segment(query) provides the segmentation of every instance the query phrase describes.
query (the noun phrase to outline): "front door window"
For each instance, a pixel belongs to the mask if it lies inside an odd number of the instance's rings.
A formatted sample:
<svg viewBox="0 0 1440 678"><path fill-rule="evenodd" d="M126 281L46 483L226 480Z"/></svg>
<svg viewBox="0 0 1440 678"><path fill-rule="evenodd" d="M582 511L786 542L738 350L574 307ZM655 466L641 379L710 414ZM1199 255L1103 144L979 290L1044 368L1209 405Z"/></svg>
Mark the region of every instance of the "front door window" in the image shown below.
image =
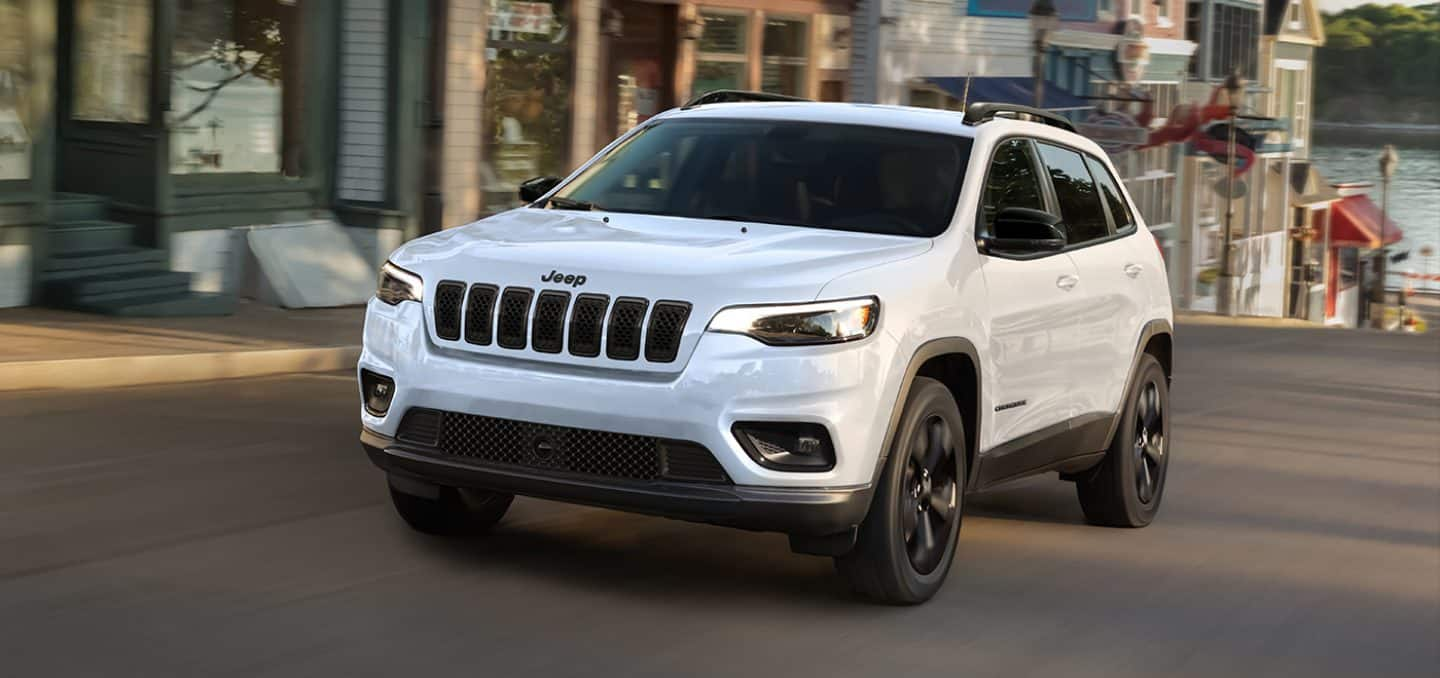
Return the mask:
<svg viewBox="0 0 1440 678"><path fill-rule="evenodd" d="M302 14L300 3L271 0L179 0L172 54L171 103L167 121L170 137L170 166L173 174L189 174L225 172L302 174L303 90L300 83L303 71Z"/></svg>
<svg viewBox="0 0 1440 678"><path fill-rule="evenodd" d="M149 106L151 40L153 20L151 0L78 0L75 4L72 63L74 89L70 117L82 121L143 124L149 122Z"/></svg>

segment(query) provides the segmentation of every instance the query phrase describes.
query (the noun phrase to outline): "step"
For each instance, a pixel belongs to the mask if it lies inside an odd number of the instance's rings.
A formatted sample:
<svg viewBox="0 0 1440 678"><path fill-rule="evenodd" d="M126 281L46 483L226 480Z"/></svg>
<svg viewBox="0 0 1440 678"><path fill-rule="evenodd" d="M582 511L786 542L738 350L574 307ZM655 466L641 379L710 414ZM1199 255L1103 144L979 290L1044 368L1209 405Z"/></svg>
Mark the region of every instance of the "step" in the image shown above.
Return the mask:
<svg viewBox="0 0 1440 678"><path fill-rule="evenodd" d="M158 290L169 292L183 292L189 290L191 277L189 273L164 270L112 273L79 277L56 281L47 281L44 285L45 298L54 300L75 299L82 301L101 300L115 294L150 294Z"/></svg>
<svg viewBox="0 0 1440 678"><path fill-rule="evenodd" d="M76 221L104 221L108 215L108 199L96 195L73 193L55 193L50 201L51 211L51 220L56 223Z"/></svg>
<svg viewBox="0 0 1440 678"><path fill-rule="evenodd" d="M60 223L55 223L47 228L50 252L58 254L102 250L109 250L131 246L134 240L134 225L100 220L70 221Z"/></svg>
<svg viewBox="0 0 1440 678"><path fill-rule="evenodd" d="M234 314L237 301L234 295L190 292L138 296L94 302L82 303L67 307L76 310L115 316L138 317L215 316Z"/></svg>
<svg viewBox="0 0 1440 678"><path fill-rule="evenodd" d="M118 266L143 266L162 269L167 269L169 265L168 254L162 250L129 246L110 249L53 254L44 262L41 277L48 280L52 275L69 272L92 270Z"/></svg>

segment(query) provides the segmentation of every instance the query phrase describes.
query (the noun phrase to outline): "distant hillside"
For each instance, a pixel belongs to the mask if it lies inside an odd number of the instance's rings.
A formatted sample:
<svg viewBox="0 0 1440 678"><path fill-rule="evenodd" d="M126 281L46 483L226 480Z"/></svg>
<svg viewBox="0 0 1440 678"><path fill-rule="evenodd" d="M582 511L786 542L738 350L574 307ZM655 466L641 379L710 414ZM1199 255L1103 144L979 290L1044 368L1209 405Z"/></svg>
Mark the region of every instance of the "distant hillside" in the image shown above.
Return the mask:
<svg viewBox="0 0 1440 678"><path fill-rule="evenodd" d="M1440 124L1440 3L1414 7L1370 4L1324 15L1326 43L1318 52L1315 90L1317 120L1354 123L1381 122Z"/></svg>

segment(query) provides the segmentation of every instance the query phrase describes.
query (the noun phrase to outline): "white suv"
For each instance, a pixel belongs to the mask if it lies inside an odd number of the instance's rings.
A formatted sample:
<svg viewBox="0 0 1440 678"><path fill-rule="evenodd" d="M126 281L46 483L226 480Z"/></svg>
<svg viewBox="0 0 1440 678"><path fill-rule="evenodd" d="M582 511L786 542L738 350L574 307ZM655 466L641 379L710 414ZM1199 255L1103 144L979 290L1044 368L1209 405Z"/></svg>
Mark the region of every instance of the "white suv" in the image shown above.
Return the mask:
<svg viewBox="0 0 1440 678"><path fill-rule="evenodd" d="M527 206L408 243L391 255L367 312L360 372L364 449L388 475L394 507L412 527L431 534L476 533L498 522L516 494L788 534L796 552L831 556L856 590L879 601L914 604L936 593L953 561L966 493L1051 470L1076 484L1084 513L1095 524L1137 527L1150 523L1161 501L1168 457L1172 314L1163 258L1103 151L1053 114L1014 106L976 105L964 114L898 107L782 101L728 92L661 114L615 141L570 177L533 179L520 189Z"/></svg>

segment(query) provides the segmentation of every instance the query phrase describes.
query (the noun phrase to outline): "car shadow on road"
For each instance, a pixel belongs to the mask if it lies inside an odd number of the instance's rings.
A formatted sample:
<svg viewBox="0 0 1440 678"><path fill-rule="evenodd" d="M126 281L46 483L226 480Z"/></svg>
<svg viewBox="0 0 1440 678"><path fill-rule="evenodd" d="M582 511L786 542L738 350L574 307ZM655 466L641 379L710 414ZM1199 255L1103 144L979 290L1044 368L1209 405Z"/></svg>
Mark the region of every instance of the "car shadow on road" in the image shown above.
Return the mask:
<svg viewBox="0 0 1440 678"><path fill-rule="evenodd" d="M695 603L784 600L827 607L849 607L860 603L834 571L829 558L791 554L784 535L762 534L598 510L586 510L582 520L502 525L492 534L475 539L416 539L431 555L462 568L519 577L544 579L553 584L672 602L683 599Z"/></svg>

